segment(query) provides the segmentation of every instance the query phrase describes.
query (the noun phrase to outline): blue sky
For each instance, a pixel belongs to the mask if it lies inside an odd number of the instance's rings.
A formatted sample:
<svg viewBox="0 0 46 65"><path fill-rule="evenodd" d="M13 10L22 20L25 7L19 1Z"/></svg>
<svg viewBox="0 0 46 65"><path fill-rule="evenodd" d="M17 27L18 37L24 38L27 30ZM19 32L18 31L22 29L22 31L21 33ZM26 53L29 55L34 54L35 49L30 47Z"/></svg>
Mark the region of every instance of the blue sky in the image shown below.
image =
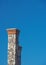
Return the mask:
<svg viewBox="0 0 46 65"><path fill-rule="evenodd" d="M46 65L46 0L0 0L0 65L7 65L7 50L8 40L7 33L6 29L9 28L18 28L20 31L20 35L19 40L20 44L23 48L22 49L22 65Z"/></svg>

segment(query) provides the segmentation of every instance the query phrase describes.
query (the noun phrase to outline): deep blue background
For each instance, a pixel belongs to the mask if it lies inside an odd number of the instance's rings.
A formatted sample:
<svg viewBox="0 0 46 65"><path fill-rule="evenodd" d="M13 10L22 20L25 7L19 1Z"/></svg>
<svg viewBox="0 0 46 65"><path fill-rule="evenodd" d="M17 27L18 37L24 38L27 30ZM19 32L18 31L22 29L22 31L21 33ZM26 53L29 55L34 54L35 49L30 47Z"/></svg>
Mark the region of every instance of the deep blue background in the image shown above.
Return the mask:
<svg viewBox="0 0 46 65"><path fill-rule="evenodd" d="M6 29L9 28L17 28L20 30L20 34L19 41L21 46L22 44L23 49L22 47L22 65L46 65L46 0L0 0L0 65L7 65L7 50L8 40L7 33Z"/></svg>

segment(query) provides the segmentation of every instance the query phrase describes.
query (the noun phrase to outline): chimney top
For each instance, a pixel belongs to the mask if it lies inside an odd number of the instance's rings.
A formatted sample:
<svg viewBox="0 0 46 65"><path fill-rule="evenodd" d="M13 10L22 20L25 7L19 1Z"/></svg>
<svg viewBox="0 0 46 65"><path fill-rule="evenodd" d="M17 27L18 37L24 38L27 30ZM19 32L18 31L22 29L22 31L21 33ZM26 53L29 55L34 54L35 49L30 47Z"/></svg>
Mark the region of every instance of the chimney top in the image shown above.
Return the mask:
<svg viewBox="0 0 46 65"><path fill-rule="evenodd" d="M19 30L15 28L10 28L8 29L7 30L8 34L19 34L20 30Z"/></svg>

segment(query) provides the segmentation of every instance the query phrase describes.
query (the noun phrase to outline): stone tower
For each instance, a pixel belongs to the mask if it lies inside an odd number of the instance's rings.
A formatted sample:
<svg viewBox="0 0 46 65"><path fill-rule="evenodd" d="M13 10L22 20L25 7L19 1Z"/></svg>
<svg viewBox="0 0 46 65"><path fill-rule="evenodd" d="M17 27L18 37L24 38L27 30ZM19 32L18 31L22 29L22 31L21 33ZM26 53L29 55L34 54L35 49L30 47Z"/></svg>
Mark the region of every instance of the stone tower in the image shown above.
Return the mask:
<svg viewBox="0 0 46 65"><path fill-rule="evenodd" d="M19 32L21 32L17 29L11 28L9 29L7 29L8 35L8 65L21 65L21 48L22 48L19 44L18 38L19 36Z"/></svg>

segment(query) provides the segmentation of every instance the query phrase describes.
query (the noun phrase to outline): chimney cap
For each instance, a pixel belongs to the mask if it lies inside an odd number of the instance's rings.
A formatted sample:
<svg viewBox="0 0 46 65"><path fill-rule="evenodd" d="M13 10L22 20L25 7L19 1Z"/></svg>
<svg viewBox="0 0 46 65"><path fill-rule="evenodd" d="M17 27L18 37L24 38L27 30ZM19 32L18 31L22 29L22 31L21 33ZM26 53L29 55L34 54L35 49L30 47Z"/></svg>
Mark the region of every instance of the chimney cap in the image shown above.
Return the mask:
<svg viewBox="0 0 46 65"><path fill-rule="evenodd" d="M9 31L8 32L8 34L17 34L21 31L16 28L10 28L5 30Z"/></svg>
<svg viewBox="0 0 46 65"><path fill-rule="evenodd" d="M19 30L16 28L10 28L6 29L7 31L10 30Z"/></svg>

